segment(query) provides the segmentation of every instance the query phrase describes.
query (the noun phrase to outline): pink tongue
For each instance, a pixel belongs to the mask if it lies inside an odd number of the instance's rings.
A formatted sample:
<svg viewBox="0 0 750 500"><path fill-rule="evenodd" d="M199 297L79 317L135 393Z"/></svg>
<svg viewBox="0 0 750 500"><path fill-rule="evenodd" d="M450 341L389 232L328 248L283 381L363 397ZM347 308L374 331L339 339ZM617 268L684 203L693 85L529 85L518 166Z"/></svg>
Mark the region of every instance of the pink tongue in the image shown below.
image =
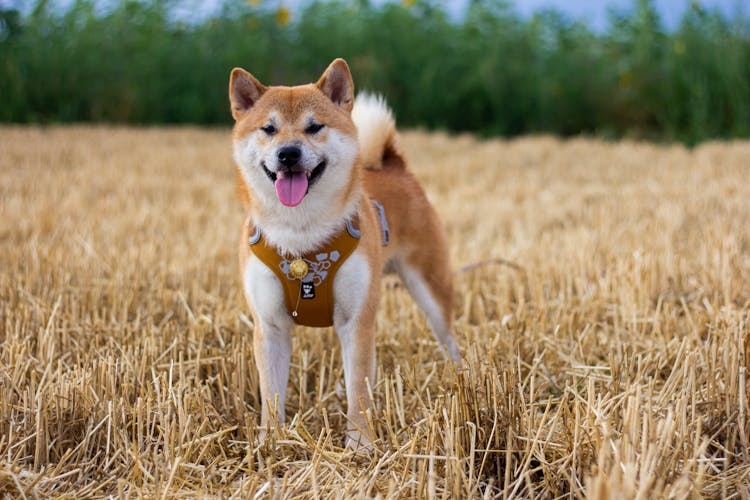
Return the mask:
<svg viewBox="0 0 750 500"><path fill-rule="evenodd" d="M306 194L308 187L308 180L305 172L288 172L278 171L275 183L275 187L278 198L283 205L290 207L297 206L302 200Z"/></svg>

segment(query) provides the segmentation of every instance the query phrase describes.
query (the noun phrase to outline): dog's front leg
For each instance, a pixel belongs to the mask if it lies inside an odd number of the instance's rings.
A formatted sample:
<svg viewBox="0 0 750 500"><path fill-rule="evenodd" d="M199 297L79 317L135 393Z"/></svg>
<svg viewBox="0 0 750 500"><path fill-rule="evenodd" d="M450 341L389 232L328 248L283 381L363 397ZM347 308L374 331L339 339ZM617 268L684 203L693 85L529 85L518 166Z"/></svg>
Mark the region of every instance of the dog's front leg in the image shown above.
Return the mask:
<svg viewBox="0 0 750 500"><path fill-rule="evenodd" d="M285 419L284 411L286 390L288 381L291 351L290 331L276 326L261 322L260 328L256 329L254 337L254 353L259 376L259 382L262 401L260 437L264 437L267 429L274 419L274 408L276 411L275 418L278 423L283 423Z"/></svg>
<svg viewBox="0 0 750 500"><path fill-rule="evenodd" d="M374 325L361 325L354 319L342 326L336 328L341 344L347 395L347 408L348 428L346 446L354 448L368 445L374 437L370 433L364 413L372 407L372 403L367 384L373 384L375 375L375 354Z"/></svg>
<svg viewBox="0 0 750 500"><path fill-rule="evenodd" d="M347 396L347 406L348 428L346 446L354 448L369 445L373 438L369 430L364 413L373 406L367 384L374 385L375 369L375 311L378 298L379 287L372 286L371 269L364 254L356 251L342 266L336 277L335 286L335 302L334 325L341 345Z"/></svg>
<svg viewBox="0 0 750 500"><path fill-rule="evenodd" d="M249 256L244 272L244 287L247 300L252 310L255 327L253 335L254 353L258 373L261 396L261 428L258 435L263 440L267 428L276 420L279 424L285 421L284 407L291 355L291 333L293 323L285 308L283 292L280 284L271 270L253 256ZM274 418L274 407L276 411Z"/></svg>

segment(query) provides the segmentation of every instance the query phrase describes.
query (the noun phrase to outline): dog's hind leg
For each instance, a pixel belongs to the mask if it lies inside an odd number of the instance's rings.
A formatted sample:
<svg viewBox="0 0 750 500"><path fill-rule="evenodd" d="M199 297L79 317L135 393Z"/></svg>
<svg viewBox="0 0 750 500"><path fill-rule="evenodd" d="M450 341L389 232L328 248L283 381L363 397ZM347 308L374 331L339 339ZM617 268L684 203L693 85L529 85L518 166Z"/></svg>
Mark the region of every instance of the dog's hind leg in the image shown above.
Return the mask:
<svg viewBox="0 0 750 500"><path fill-rule="evenodd" d="M394 258L393 265L410 294L426 317L428 324L444 352L456 363L460 363L460 353L452 327L452 313L453 293L452 276L448 263L447 253L444 249L434 248L430 259L425 259L423 255L413 255L408 258Z"/></svg>

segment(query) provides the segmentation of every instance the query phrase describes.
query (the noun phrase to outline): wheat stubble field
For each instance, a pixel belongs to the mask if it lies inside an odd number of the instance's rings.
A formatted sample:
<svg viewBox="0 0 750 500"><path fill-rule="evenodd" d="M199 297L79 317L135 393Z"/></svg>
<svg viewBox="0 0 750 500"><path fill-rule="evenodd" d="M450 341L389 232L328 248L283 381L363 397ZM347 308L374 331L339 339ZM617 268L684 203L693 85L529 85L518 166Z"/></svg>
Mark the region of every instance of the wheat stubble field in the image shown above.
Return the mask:
<svg viewBox="0 0 750 500"><path fill-rule="evenodd" d="M633 142L607 143L583 139L527 138L481 142L473 138L409 132L402 139L411 164L444 219L451 245L456 277L456 327L466 362L459 372L443 360L415 305L394 279L387 280L378 316L378 380L372 389L378 408L371 421L380 438L371 454L358 455L342 448L345 404L339 348L332 330L296 331L287 408L288 424L263 445L257 445L258 387L252 356L252 325L246 315L237 270L236 245L241 212L235 197L228 130L79 127L38 129L0 127L0 497L302 497L306 496L655 498L695 496L750 497L750 411L747 368L750 361L750 142L705 144L693 150Z"/></svg>

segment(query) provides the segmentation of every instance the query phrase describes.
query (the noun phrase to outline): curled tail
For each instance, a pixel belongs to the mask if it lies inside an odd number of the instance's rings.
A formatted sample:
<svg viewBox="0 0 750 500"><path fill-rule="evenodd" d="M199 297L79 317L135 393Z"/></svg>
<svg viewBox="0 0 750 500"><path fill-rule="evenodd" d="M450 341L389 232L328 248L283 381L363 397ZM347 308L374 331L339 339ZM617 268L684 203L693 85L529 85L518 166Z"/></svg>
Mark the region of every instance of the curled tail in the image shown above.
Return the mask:
<svg viewBox="0 0 750 500"><path fill-rule="evenodd" d="M361 93L356 97L352 113L352 118L358 130L358 139L360 147L360 156L366 169L378 170L384 167L399 166L403 169L405 162L398 141L398 136L394 119L390 109L382 96L368 93Z"/></svg>

